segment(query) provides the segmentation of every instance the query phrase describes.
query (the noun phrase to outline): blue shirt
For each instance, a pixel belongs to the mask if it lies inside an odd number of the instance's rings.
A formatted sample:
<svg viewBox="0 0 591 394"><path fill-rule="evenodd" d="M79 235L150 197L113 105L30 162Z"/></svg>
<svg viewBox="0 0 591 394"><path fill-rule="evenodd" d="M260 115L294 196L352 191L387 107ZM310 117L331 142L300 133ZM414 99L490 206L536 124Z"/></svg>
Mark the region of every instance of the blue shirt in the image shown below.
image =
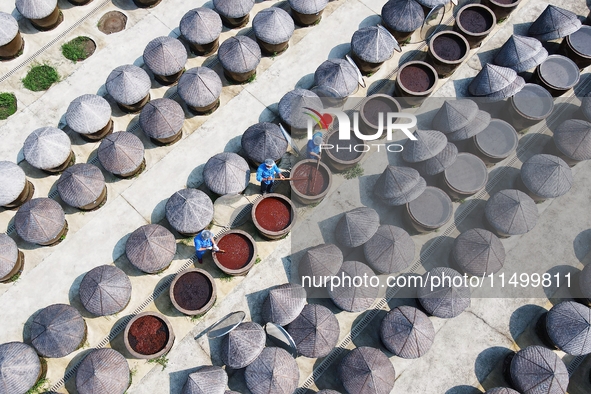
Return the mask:
<svg viewBox="0 0 591 394"><path fill-rule="evenodd" d="M266 181L268 180L263 181L264 178L273 177L274 177L276 173L277 175L281 174L281 172L275 163L272 168L267 168L265 164L265 163L263 163L258 167L256 177L257 181L261 182L265 184L268 184L272 181Z"/></svg>
<svg viewBox="0 0 591 394"><path fill-rule="evenodd" d="M194 237L194 242L195 248L197 255L202 255L207 251L201 251L198 249L205 247L210 247L214 246L210 238L204 239L202 238L201 233Z"/></svg>
<svg viewBox="0 0 591 394"><path fill-rule="evenodd" d="M319 145L314 144L314 138L318 136L322 137L322 133L318 132L314 134L312 139L308 141L307 146L307 158L310 159L316 159L318 158L310 153L314 153L319 155L321 151L321 146Z"/></svg>

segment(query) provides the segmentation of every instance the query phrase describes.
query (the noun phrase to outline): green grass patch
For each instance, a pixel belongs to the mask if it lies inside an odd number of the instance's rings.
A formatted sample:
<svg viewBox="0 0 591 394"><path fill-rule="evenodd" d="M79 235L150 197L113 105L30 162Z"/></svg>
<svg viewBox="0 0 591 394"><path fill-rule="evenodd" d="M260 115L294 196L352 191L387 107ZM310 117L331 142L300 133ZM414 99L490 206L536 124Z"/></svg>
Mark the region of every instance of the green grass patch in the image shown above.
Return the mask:
<svg viewBox="0 0 591 394"><path fill-rule="evenodd" d="M90 41L90 37L80 36L68 42L63 44L61 48L63 56L72 61L76 62L87 59L89 55L86 49L87 42Z"/></svg>
<svg viewBox="0 0 591 394"><path fill-rule="evenodd" d="M355 165L355 166L343 172L342 174L345 178L349 180L363 175L364 173L364 169L358 164Z"/></svg>
<svg viewBox="0 0 591 394"><path fill-rule="evenodd" d="M229 282L233 280L234 278L235 277L224 272L222 272L220 276L220 280L223 282Z"/></svg>
<svg viewBox="0 0 591 394"><path fill-rule="evenodd" d="M46 64L32 66L26 76L22 81L23 84L26 89L36 92L39 91L43 91L49 89L54 83L59 81L59 75L56 69Z"/></svg>
<svg viewBox="0 0 591 394"><path fill-rule="evenodd" d="M163 371L166 368L169 361L169 359L164 355L160 356L160 357L148 360L148 363L153 364L157 364L161 366Z"/></svg>
<svg viewBox="0 0 591 394"><path fill-rule="evenodd" d="M258 264L262 261L260 257L258 255L255 261L255 264Z"/></svg>
<svg viewBox="0 0 591 394"><path fill-rule="evenodd" d="M4 120L15 113L17 109L17 103L16 96L12 93L8 93L0 93L0 120Z"/></svg>
<svg viewBox="0 0 591 394"><path fill-rule="evenodd" d="M49 380L46 378L42 378L37 381L34 386L27 391L27 394L39 394L45 392L48 388L49 390Z"/></svg>

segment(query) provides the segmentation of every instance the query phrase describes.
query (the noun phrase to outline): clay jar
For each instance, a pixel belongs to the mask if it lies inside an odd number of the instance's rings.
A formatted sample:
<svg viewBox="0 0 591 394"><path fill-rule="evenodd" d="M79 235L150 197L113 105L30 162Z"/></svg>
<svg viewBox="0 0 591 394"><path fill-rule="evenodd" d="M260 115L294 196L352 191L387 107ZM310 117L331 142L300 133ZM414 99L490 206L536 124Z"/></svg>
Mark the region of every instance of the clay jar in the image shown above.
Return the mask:
<svg viewBox="0 0 591 394"><path fill-rule="evenodd" d="M351 138L348 140L340 140L338 130L333 130L326 136L329 147L323 151L323 155L326 159L328 165L336 171L343 171L353 167L362 160L365 154L363 147L364 141L356 137L351 130ZM358 149L360 145L362 149Z"/></svg>
<svg viewBox="0 0 591 394"><path fill-rule="evenodd" d="M210 274L203 270L195 268L178 273L171 284L169 292L171 301L177 310L187 315L197 315L205 313L212 307L216 299L216 289L213 279Z"/></svg>
<svg viewBox="0 0 591 394"><path fill-rule="evenodd" d="M539 85L533 84L526 84L522 90L510 98L509 115L510 123L514 126L516 130L524 130L546 119L552 112L554 108L554 101L549 92Z"/></svg>
<svg viewBox="0 0 591 394"><path fill-rule="evenodd" d="M591 65L591 27L583 25L579 30L563 39L560 48L560 52L575 62L580 69L584 68Z"/></svg>
<svg viewBox="0 0 591 394"><path fill-rule="evenodd" d="M430 39L428 49L428 55L431 63L437 72L438 76L442 78L447 78L460 66L462 62L468 58L470 47L468 41L459 33L451 31L443 31L437 33Z"/></svg>
<svg viewBox="0 0 591 394"><path fill-rule="evenodd" d="M63 20L63 16L57 4L53 12L49 15L43 18L39 19L28 19L31 23L37 30L42 31L48 31L53 29L59 25Z"/></svg>
<svg viewBox="0 0 591 394"><path fill-rule="evenodd" d="M496 23L496 18L492 10L485 6L480 4L468 4L460 9L456 16L456 21L453 29L464 36L472 48L478 47L484 39L493 29Z"/></svg>
<svg viewBox="0 0 591 394"><path fill-rule="evenodd" d="M159 4L161 0L133 0L134 4L139 8L147 8L154 7Z"/></svg>
<svg viewBox="0 0 591 394"><path fill-rule="evenodd" d="M258 200L253 206L251 213L253 222L261 235L269 239L279 239L285 236L291 229L294 225L296 220L296 212L295 207L290 199L280 194L274 193L267 193L263 198Z"/></svg>
<svg viewBox="0 0 591 394"><path fill-rule="evenodd" d="M167 353L173 345L175 337L171 325L164 315L154 312L144 312L137 315L129 321L124 332L124 340L125 346L129 353L133 356L140 359L150 359L157 358Z"/></svg>
<svg viewBox="0 0 591 394"><path fill-rule="evenodd" d="M12 202L6 205L2 206L3 208L10 209L16 209L25 203L32 199L35 189L34 185L27 179L23 190L17 198Z"/></svg>
<svg viewBox="0 0 591 394"><path fill-rule="evenodd" d="M419 232L424 233L436 230L442 227L451 219L453 212L453 206L451 200L445 192L438 188L429 186L425 190L420 196L411 202L406 204L406 211L407 218L413 228Z"/></svg>
<svg viewBox="0 0 591 394"><path fill-rule="evenodd" d="M420 61L410 61L401 66L397 74L396 83L396 92L400 98L404 98L404 103L410 106L417 106L421 104L423 100L433 92L438 81L437 71L430 64Z"/></svg>
<svg viewBox="0 0 591 394"><path fill-rule="evenodd" d="M442 188L453 200L459 200L473 195L484 188L488 179L488 174L486 166L484 162L476 156L472 154L463 152L458 154L456 161L441 174L441 182Z"/></svg>
<svg viewBox="0 0 591 394"><path fill-rule="evenodd" d="M491 166L501 161L509 156L517 148L518 142L518 136L516 130L508 123L499 119L492 119L489 125L485 130L473 137L473 152L483 160L487 166Z"/></svg>
<svg viewBox="0 0 591 394"><path fill-rule="evenodd" d="M14 39L8 43L0 47L0 60L9 60L18 57L21 52L24 48L24 41L19 31L16 35Z"/></svg>
<svg viewBox="0 0 591 394"><path fill-rule="evenodd" d="M379 128L379 121L381 116L382 122L382 134L377 138L382 138L386 135L387 127L387 113L392 113L401 112L401 107L397 100L390 96L385 94L375 94L368 97L361 102L359 113L360 119L359 132L365 135L376 135ZM399 119L394 119L395 124Z"/></svg>
<svg viewBox="0 0 591 394"><path fill-rule="evenodd" d="M218 268L227 274L232 275L246 275L255 263L257 256L256 244L253 238L246 232L239 230L230 230L223 235L217 241L218 246L222 252L213 253L212 256L214 262Z"/></svg>
<svg viewBox="0 0 591 394"><path fill-rule="evenodd" d="M483 0L482 4L488 7L493 11L495 15L497 20L501 20L509 16L517 7L520 4L521 0Z"/></svg>
<svg viewBox="0 0 591 394"><path fill-rule="evenodd" d="M328 167L323 163L313 159L307 159L299 162L292 168L291 175L292 179L290 183L292 190L292 197L299 202L305 205L319 203L326 195L330 189L332 181L332 175Z"/></svg>
<svg viewBox="0 0 591 394"><path fill-rule="evenodd" d="M542 63L538 65L532 77L532 82L541 86L547 90L554 98L564 94L578 83L580 78L580 72L578 67L573 61L566 57L559 55L551 55Z"/></svg>
<svg viewBox="0 0 591 394"><path fill-rule="evenodd" d="M88 4L94 0L68 0L68 2L75 6L82 6Z"/></svg>

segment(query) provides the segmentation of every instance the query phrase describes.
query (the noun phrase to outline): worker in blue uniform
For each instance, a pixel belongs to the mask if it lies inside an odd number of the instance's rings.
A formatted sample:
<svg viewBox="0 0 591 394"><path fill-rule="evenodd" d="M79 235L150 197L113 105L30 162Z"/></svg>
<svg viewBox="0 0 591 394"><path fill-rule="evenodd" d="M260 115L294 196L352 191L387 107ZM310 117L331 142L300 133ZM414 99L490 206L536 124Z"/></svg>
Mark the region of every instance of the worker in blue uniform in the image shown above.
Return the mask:
<svg viewBox="0 0 591 394"><path fill-rule="evenodd" d="M316 132L313 136L311 140L308 141L307 146L307 158L310 159L321 160L321 146L323 142L322 132Z"/></svg>
<svg viewBox="0 0 591 394"><path fill-rule="evenodd" d="M213 237L213 233L209 230L205 230L197 234L194 238L194 242L197 258L200 264L203 264L203 257L205 253L209 250L213 250L215 252L220 251Z"/></svg>
<svg viewBox="0 0 591 394"><path fill-rule="evenodd" d="M257 181L261 182L261 194L271 193L274 185L275 175L279 175L279 178L283 180L285 178L275 163L272 159L266 159L264 163L263 163L258 167L256 177Z"/></svg>

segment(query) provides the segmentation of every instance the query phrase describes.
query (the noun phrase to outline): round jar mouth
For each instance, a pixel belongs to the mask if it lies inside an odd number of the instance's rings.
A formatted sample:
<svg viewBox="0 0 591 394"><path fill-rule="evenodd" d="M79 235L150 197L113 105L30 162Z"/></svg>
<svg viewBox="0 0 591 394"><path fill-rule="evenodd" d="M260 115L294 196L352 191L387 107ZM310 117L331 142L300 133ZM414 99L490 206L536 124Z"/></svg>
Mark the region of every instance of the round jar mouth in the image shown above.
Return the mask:
<svg viewBox="0 0 591 394"><path fill-rule="evenodd" d="M276 196L267 196L260 201L255 208L254 215L260 227L265 230L271 232L280 232L290 227L293 221L292 206L285 200ZM262 212L268 210L266 217ZM284 222L286 224L280 224Z"/></svg>
<svg viewBox="0 0 591 394"><path fill-rule="evenodd" d="M483 5L479 4L468 4L460 9L456 17L456 22L461 31L471 36L475 36L480 37L488 35L494 28L496 24L496 17L493 11L487 7ZM469 29L469 24L467 20L462 21L462 15L466 16L465 11L472 12L474 16L481 17L486 25L486 29L482 31L474 31Z"/></svg>
<svg viewBox="0 0 591 394"><path fill-rule="evenodd" d="M233 275L238 275L248 271L254 263L254 259L256 255L256 247L254 239L247 233L240 230L232 230L225 234L217 241L218 245L222 252L213 254L213 259L218 268L227 273Z"/></svg>
<svg viewBox="0 0 591 394"><path fill-rule="evenodd" d="M390 96L385 94L376 94L366 98L361 104L360 115L364 123L374 129L378 129L379 126L375 120L379 121L379 113L383 113L383 126L386 127L387 121L385 112L401 112L401 107L397 100ZM371 112L372 106L377 105L378 109L383 109L387 111L377 111Z"/></svg>
<svg viewBox="0 0 591 394"><path fill-rule="evenodd" d="M291 180L292 192L304 197L319 197L325 195L331 183L330 178L332 175L324 163L319 163L315 160L305 160L296 164L292 170L292 178L297 178Z"/></svg>
<svg viewBox="0 0 591 394"><path fill-rule="evenodd" d="M580 71L577 65L570 59L561 55L550 55L543 63L539 65L537 71L540 78L543 82L551 88L558 90L567 90L577 85L580 79ZM548 80L548 75L556 75L560 67L567 75L568 81L559 84L557 80Z"/></svg>
<svg viewBox="0 0 591 394"><path fill-rule="evenodd" d="M170 286L170 297L173 304L177 310L187 315L195 315L204 313L212 307L216 297L216 291L214 281L210 274L203 270L195 268L177 274Z"/></svg>
<svg viewBox="0 0 591 394"><path fill-rule="evenodd" d="M142 359L156 358L168 352L175 338L170 322L161 314L154 312L143 312L131 319L125 328L124 335L124 339L126 347L133 356ZM149 331L146 334L139 330Z"/></svg>
<svg viewBox="0 0 591 394"><path fill-rule="evenodd" d="M428 95L434 90L438 80L437 72L432 66L427 63L419 61L412 61L403 65L399 70L397 76L397 81L402 90L408 94L413 95ZM426 88L413 89L408 85L412 86L412 82L417 80L419 74L422 78L423 85L426 81L428 87Z"/></svg>
<svg viewBox="0 0 591 394"><path fill-rule="evenodd" d="M469 56L470 46L468 42L461 34L451 31L444 31L435 34L429 42L429 49L434 58L438 61L445 64L457 64L461 63ZM443 57L441 49L442 46L451 44L453 40L453 43L458 45L461 55L452 60L448 57Z"/></svg>

